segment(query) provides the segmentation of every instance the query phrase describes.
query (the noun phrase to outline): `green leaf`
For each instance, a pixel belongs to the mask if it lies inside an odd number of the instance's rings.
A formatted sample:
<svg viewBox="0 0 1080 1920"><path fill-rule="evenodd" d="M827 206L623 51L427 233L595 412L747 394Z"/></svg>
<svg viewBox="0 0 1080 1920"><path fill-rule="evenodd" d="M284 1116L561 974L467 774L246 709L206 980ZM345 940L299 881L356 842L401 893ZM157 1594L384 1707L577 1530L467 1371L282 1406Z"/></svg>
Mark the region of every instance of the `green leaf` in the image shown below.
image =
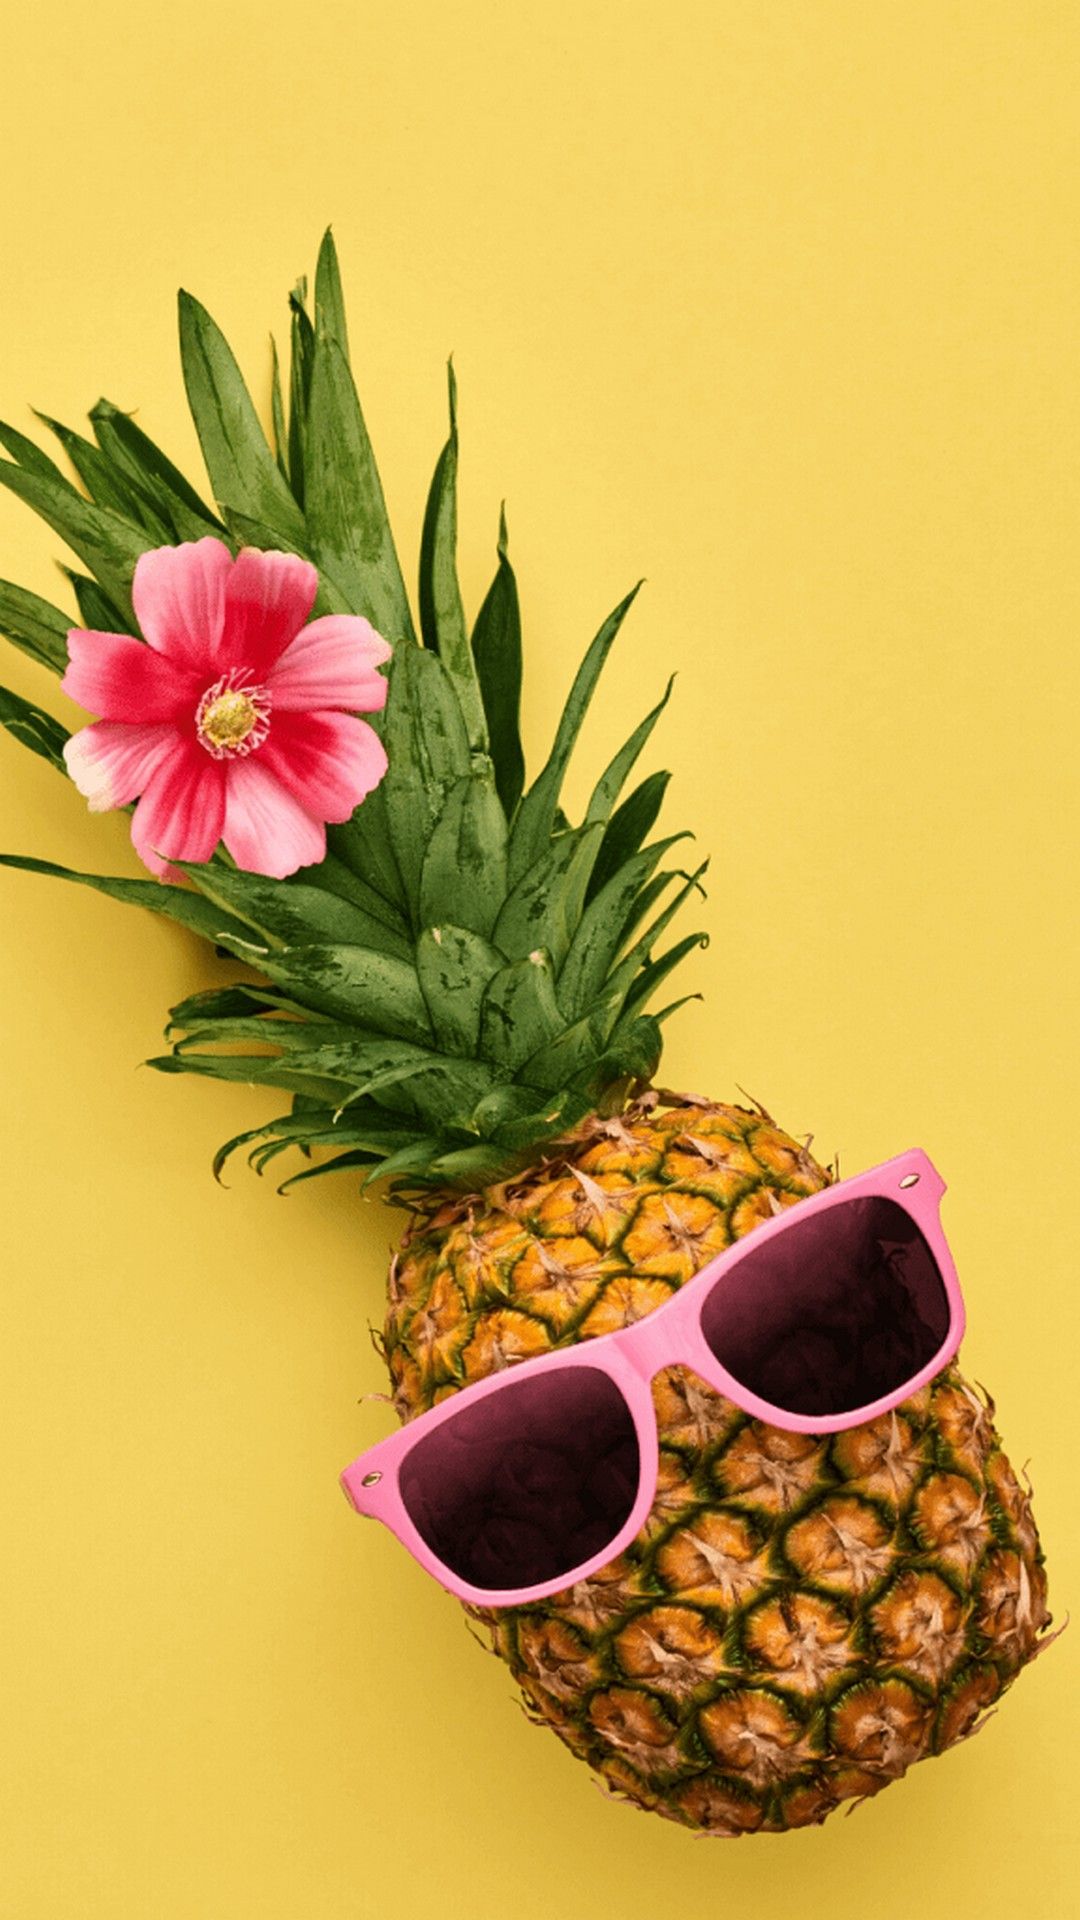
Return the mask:
<svg viewBox="0 0 1080 1920"><path fill-rule="evenodd" d="M369 936L361 943L408 958L413 950L407 922L398 908L364 880L334 852L328 852L317 866L300 870L294 881L292 876L284 883L288 886L308 882L336 894L356 907L369 923ZM366 808L372 800L370 794L363 804Z"/></svg>
<svg viewBox="0 0 1080 1920"><path fill-rule="evenodd" d="M132 612L119 610L104 592L96 580L81 574L76 570L65 567L61 569L72 585L82 626L94 631L133 633L137 632L137 625ZM69 622L69 628L79 622Z"/></svg>
<svg viewBox="0 0 1080 1920"><path fill-rule="evenodd" d="M331 1075L290 1067L279 1057L236 1056L200 1054L184 1055L169 1054L148 1059L144 1064L156 1071L167 1074L192 1074L227 1082L259 1086L268 1085L311 1096L324 1104L337 1103L348 1097L352 1089L349 1082L334 1079Z"/></svg>
<svg viewBox="0 0 1080 1920"><path fill-rule="evenodd" d="M587 821L607 820L616 799L630 771L651 734L670 697L675 677L671 675L662 698L639 725L602 774L593 791L586 814Z"/></svg>
<svg viewBox="0 0 1080 1920"><path fill-rule="evenodd" d="M58 439L76 473L95 503L113 511L147 533L155 544L168 543L172 537L172 526L140 493L129 484L122 471L117 471L100 447L46 414L37 411L37 417Z"/></svg>
<svg viewBox="0 0 1080 1920"><path fill-rule="evenodd" d="M136 423L133 418L102 397L89 415L99 444L115 466L166 517L179 541L196 540L208 534L223 535L225 530L221 522L169 458Z"/></svg>
<svg viewBox="0 0 1080 1920"><path fill-rule="evenodd" d="M177 863L205 897L224 906L230 914L244 920L278 946L287 947L333 943L367 946L374 944L367 937L374 927L377 939L386 929L336 894L311 883L283 882L221 865Z"/></svg>
<svg viewBox="0 0 1080 1920"><path fill-rule="evenodd" d="M558 834L507 896L492 934L493 942L511 959L523 958L538 947L545 946L550 952L557 971L561 967L581 913L589 873L603 830L599 823Z"/></svg>
<svg viewBox="0 0 1080 1920"><path fill-rule="evenodd" d="M343 292L336 248L331 228L327 227L322 240L316 268L315 287L315 304L317 320L323 324L329 336L336 342L347 362L349 357L349 346Z"/></svg>
<svg viewBox="0 0 1080 1920"><path fill-rule="evenodd" d="M683 938L642 970L625 1001L623 1011L625 1016L632 1016L640 1012L666 977L693 951L709 944L708 935L699 931ZM659 1021L675 1008L668 1008L654 1017ZM685 998L700 998L700 995L690 995Z"/></svg>
<svg viewBox="0 0 1080 1920"><path fill-rule="evenodd" d="M501 1147L528 1151L544 1141L557 1139L580 1121L589 1110L590 1102L574 1089L563 1087L554 1092L543 1106L499 1125L495 1130L493 1138Z"/></svg>
<svg viewBox="0 0 1080 1920"><path fill-rule="evenodd" d="M0 724L15 738L67 776L67 769L63 757L63 748L70 736L68 732L52 715L0 685Z"/></svg>
<svg viewBox="0 0 1080 1920"><path fill-rule="evenodd" d="M590 902L576 928L558 982L558 1001L568 1022L580 1017L597 997L623 939L627 919L640 890L650 878L664 853L687 834L678 834L657 842L632 856Z"/></svg>
<svg viewBox="0 0 1080 1920"><path fill-rule="evenodd" d="M289 296L290 318L290 397L288 443L289 476L293 493L302 506L305 499L306 448L307 422L315 344L314 328L305 306L308 282L302 277Z"/></svg>
<svg viewBox="0 0 1080 1920"><path fill-rule="evenodd" d="M469 929L451 924L424 928L416 943L416 970L438 1044L446 1053L475 1059L479 1044L480 1010L486 984L505 962L502 954L485 939Z"/></svg>
<svg viewBox="0 0 1080 1920"><path fill-rule="evenodd" d="M353 875L357 881L384 903L384 917L391 916L393 924L409 925L409 909L405 891L394 854L384 792L385 779L364 801L347 823L327 828L327 843L331 856ZM369 724L378 719L377 731L382 731L382 716L368 716Z"/></svg>
<svg viewBox="0 0 1080 1920"><path fill-rule="evenodd" d="M386 953L354 945L317 943L270 950L260 949L248 939L221 942L240 959L248 961L285 989L302 1005L409 1040L428 1042L434 1037L414 965Z"/></svg>
<svg viewBox="0 0 1080 1920"><path fill-rule="evenodd" d="M657 817L670 777L670 772L660 771L647 777L614 812L607 824L590 882L589 898L599 891L630 856L641 846Z"/></svg>
<svg viewBox="0 0 1080 1920"><path fill-rule="evenodd" d="M6 422L0 421L0 443L15 461L27 471L35 474L75 493L75 489L69 479L37 443Z"/></svg>
<svg viewBox="0 0 1080 1920"><path fill-rule="evenodd" d="M543 948L504 967L488 982L481 1007L480 1050L483 1057L513 1072L559 1034L565 1024L556 1001L551 957Z"/></svg>
<svg viewBox="0 0 1080 1920"><path fill-rule="evenodd" d="M645 932L623 957L608 977L607 987L629 994L633 988L636 975L648 962L656 941L675 915L690 892L696 888L704 896L704 890L700 885L701 875L707 870L709 863L706 859L693 873L685 877L684 884ZM665 887L675 875L669 873L659 877ZM706 936L699 934L691 937L695 943L707 943Z"/></svg>
<svg viewBox="0 0 1080 1920"><path fill-rule="evenodd" d="M525 769L520 733L520 707L522 672L521 617L515 576L507 556L505 508L500 513L497 572L474 624L471 643L486 720L497 789L508 822L513 816L523 789Z"/></svg>
<svg viewBox="0 0 1080 1920"><path fill-rule="evenodd" d="M448 368L450 434L437 463L427 503L421 539L419 601L423 645L440 656L457 695L471 747L480 753L488 750L487 724L474 656L469 644L456 567L457 516L456 495L458 444L456 417L456 385L452 362Z"/></svg>
<svg viewBox="0 0 1080 1920"><path fill-rule="evenodd" d="M250 930L200 897L178 886L155 880L133 880L82 873L26 856L0 855L0 865L19 870L33 872L83 885L123 903L144 907L176 922L215 945L225 936L234 938L246 936Z"/></svg>
<svg viewBox="0 0 1080 1920"><path fill-rule="evenodd" d="M288 460L288 439L285 416L280 363L276 341L271 334L271 411L275 458L279 470L286 481L290 480Z"/></svg>
<svg viewBox="0 0 1080 1920"><path fill-rule="evenodd" d="M453 784L470 771L469 745L454 688L439 658L407 642L396 649L389 668L389 688L382 733L389 761L388 772L375 793L382 796L390 843L415 926L419 925L420 880L427 848L446 795Z"/></svg>
<svg viewBox="0 0 1080 1920"><path fill-rule="evenodd" d="M426 926L450 919L488 938L506 896L506 822L489 763L457 782L449 789L424 854L420 880L420 919Z"/></svg>
<svg viewBox="0 0 1080 1920"><path fill-rule="evenodd" d="M316 333L305 452L305 512L312 553L321 570L335 581L351 612L365 616L391 644L414 641L415 635L398 559L391 534L381 483L345 353L322 321Z"/></svg>
<svg viewBox="0 0 1080 1920"><path fill-rule="evenodd" d="M130 585L136 563L141 554L154 544L153 540L120 516L87 500L66 484L6 463L0 463L0 482L21 498L54 530L90 569L109 595L123 611L125 618L131 617Z"/></svg>
<svg viewBox="0 0 1080 1920"><path fill-rule="evenodd" d="M274 988L261 989L252 983L238 986L204 989L189 996L170 1009L166 1035L181 1031L191 1031L212 1021L254 1017L276 1008L276 1000L269 997L277 994ZM317 1017L311 1016L313 1025Z"/></svg>
<svg viewBox="0 0 1080 1920"><path fill-rule="evenodd" d="M647 1015L640 1015L631 1019L620 1021L612 1033L604 1053L577 1077L575 1084L594 1101L601 1104L606 1093L621 1082L632 1081L649 1082L658 1064L662 1048L662 1037L658 1021Z"/></svg>
<svg viewBox="0 0 1080 1920"><path fill-rule="evenodd" d="M590 646L574 680L547 763L521 802L511 835L509 869L512 884L536 861L552 833L563 776L606 658L641 584L637 584L605 621Z"/></svg>
<svg viewBox="0 0 1080 1920"><path fill-rule="evenodd" d="M552 1040L541 1047L517 1068L517 1079L529 1086L552 1091L576 1083L576 1077L600 1057L609 1038L609 1031L619 1013L619 1000L611 993L595 1003L588 1015L566 1027Z"/></svg>
<svg viewBox="0 0 1080 1920"><path fill-rule="evenodd" d="M302 1170L285 1181L278 1188L279 1194L285 1195L298 1185L304 1182L360 1167L370 1167L375 1156L372 1151L364 1149L354 1149L336 1156L332 1159Z"/></svg>
<svg viewBox="0 0 1080 1920"><path fill-rule="evenodd" d="M73 624L72 619L38 596L14 584L0 580L0 631L29 657L60 675L65 672L68 662L67 633Z"/></svg>
<svg viewBox="0 0 1080 1920"><path fill-rule="evenodd" d="M270 529L283 544L304 539L303 514L277 467L236 362L224 336L201 303L182 290L179 297L181 356L188 399L215 497Z"/></svg>

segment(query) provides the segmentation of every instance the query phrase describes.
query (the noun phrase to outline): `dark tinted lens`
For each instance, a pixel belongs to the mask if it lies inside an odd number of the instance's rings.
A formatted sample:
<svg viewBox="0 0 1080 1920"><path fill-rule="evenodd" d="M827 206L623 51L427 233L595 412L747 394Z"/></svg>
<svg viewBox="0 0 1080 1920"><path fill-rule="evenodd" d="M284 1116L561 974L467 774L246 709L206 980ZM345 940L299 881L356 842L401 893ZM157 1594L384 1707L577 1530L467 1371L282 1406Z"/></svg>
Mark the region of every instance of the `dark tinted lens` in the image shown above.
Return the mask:
<svg viewBox="0 0 1080 1920"><path fill-rule="evenodd" d="M623 1396L607 1375L592 1367L574 1367L523 1380L514 1388L466 1405L413 1448L401 1468L400 1489L404 1504L420 1535L447 1568L474 1586L490 1589L525 1587L557 1578L584 1563L614 1538L632 1509L638 1486L639 1453L633 1420Z"/></svg>
<svg viewBox="0 0 1080 1920"><path fill-rule="evenodd" d="M950 1316L943 1280L929 1246L907 1210L887 1198L866 1197L825 1208L747 1252L727 1279L721 1278L706 1299L700 1325L715 1358L744 1386L776 1407L795 1413L826 1415L853 1411L895 1391L933 1359L945 1339Z"/></svg>

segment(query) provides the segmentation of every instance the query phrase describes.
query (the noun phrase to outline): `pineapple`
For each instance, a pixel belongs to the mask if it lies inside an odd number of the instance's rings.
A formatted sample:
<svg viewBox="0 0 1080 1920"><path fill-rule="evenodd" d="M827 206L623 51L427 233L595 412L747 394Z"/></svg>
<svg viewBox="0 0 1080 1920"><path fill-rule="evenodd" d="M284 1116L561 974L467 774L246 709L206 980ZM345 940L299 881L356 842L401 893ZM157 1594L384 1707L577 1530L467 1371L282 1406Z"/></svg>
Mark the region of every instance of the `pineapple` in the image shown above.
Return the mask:
<svg viewBox="0 0 1080 1920"><path fill-rule="evenodd" d="M226 1143L214 1165L241 1147L259 1171L291 1148L307 1157L295 1181L342 1171L384 1188L408 1213L381 1339L399 1417L408 1420L501 1367L626 1325L659 1306L722 1248L835 1177L763 1110L657 1088L662 1024L682 1001L648 1011L661 985L704 936L661 939L703 875L669 859L682 834L650 839L669 776L657 772L622 793L668 697L664 695L597 779L583 820L572 824L559 805L563 772L633 593L603 623L580 665L547 761L527 788L518 727L522 631L503 517L494 580L470 632L456 581L456 402L429 496L421 544L417 637L352 376L337 257L329 233L320 250L312 313L303 281L292 293L288 408L275 354L270 445L226 341L200 303L180 295L182 366L215 502L208 505L134 421L104 400L91 411L92 441L50 421L80 484L70 482L34 442L0 422L0 480L42 515L81 562L69 577L86 627L132 632L131 572L146 549L201 537L304 554L320 571L319 611L364 614L394 648L382 731L390 772L347 823L330 829L326 860L282 882L239 870L223 853L187 870L190 886L81 874L15 855L4 863L64 877L173 918L246 967L174 1007L158 1070L272 1085L290 1095L288 1112ZM537 1605L474 1612L519 1684L529 1717L552 1728L617 1797L698 1831L728 1836L814 1824L979 1729L1004 1689L1047 1640L1046 1582L1029 1497L999 1446L991 1403L952 1366L891 1415L825 1439L765 1427L678 1366L653 1381L661 1450L657 1498L638 1539L604 1570ZM47 670L64 671L69 616L25 590L0 582L0 630ZM0 689L0 721L63 772L64 730L47 710Z"/></svg>

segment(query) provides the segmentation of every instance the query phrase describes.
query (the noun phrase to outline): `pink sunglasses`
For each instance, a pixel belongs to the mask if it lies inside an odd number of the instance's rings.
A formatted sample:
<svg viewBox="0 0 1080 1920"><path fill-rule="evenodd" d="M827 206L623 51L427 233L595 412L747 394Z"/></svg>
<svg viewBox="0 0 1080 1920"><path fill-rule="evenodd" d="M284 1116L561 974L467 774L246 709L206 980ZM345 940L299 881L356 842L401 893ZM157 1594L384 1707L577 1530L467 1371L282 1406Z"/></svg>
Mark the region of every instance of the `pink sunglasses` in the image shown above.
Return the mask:
<svg viewBox="0 0 1080 1920"><path fill-rule="evenodd" d="M775 1427L811 1434L839 1432L889 1412L933 1376L956 1354L965 1326L960 1288L939 1218L944 1183L923 1151L913 1150L800 1201L719 1254L662 1307L626 1328L516 1364L439 1405L362 1454L340 1477L355 1510L384 1522L426 1570L459 1598L483 1605L511 1606L550 1595L603 1567L635 1537L654 1502L660 1448L650 1382L666 1366L685 1365L745 1412Z"/></svg>

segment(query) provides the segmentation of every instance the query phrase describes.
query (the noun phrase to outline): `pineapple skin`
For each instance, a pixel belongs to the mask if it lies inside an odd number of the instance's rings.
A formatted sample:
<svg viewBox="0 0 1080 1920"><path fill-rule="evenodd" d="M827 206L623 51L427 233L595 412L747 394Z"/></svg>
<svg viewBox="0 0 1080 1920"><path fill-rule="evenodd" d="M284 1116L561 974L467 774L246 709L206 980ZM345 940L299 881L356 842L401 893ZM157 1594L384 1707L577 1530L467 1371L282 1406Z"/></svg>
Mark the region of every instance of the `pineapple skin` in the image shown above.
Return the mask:
<svg viewBox="0 0 1080 1920"><path fill-rule="evenodd" d="M952 1365L890 1415L833 1436L800 1436L753 1420L683 1367L667 1369L652 1383L661 1447L657 1497L641 1533L615 1563L546 1601L513 1609L471 1609L520 1686L530 1718L553 1729L614 1796L704 1833L728 1837L819 1824L840 1805L873 1795L915 1763L977 1732L1002 1692L1050 1638L1043 1556L1028 1496L999 1444L992 1403ZM513 1181L474 1196L424 1200L393 1263L383 1342L398 1416L407 1421L497 1368L613 1330L652 1311L737 1237L830 1182L830 1173L763 1111L651 1090L614 1118L591 1117L549 1158Z"/></svg>

